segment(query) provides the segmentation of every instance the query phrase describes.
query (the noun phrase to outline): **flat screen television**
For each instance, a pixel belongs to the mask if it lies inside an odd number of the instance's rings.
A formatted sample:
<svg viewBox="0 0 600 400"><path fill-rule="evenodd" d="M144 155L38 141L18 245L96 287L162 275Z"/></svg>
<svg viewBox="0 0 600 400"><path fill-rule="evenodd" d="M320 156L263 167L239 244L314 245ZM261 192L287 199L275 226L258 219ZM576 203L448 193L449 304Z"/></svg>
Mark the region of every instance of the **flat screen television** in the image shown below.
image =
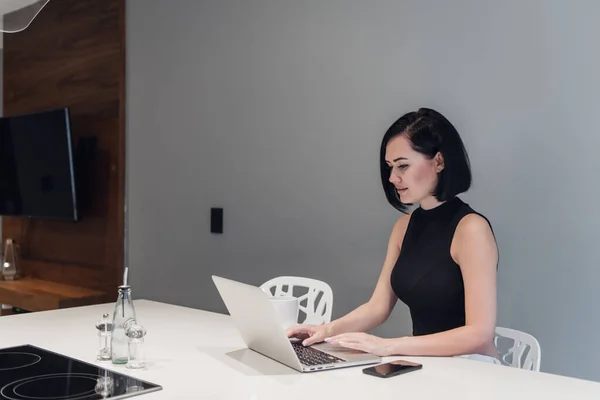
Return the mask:
<svg viewBox="0 0 600 400"><path fill-rule="evenodd" d="M63 108L31 114L0 118L0 215L47 219L79 221L76 191L74 163L70 124L69 108Z"/></svg>

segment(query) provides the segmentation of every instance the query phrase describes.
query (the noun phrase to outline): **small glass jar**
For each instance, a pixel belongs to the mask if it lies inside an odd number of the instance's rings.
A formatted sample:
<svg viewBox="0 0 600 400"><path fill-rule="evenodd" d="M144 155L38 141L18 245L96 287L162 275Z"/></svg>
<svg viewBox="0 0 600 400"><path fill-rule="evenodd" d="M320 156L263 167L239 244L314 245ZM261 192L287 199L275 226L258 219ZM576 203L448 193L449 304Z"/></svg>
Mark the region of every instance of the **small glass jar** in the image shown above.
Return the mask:
<svg viewBox="0 0 600 400"><path fill-rule="evenodd" d="M134 369L140 369L145 368L146 364L145 356L144 339L146 334L146 330L143 326L136 322L129 324L126 331L126 335L128 338L128 361L125 368Z"/></svg>
<svg viewBox="0 0 600 400"><path fill-rule="evenodd" d="M96 325L99 342L98 341L97 360L100 361L107 361L111 360L111 344L112 324L109 319L109 314L105 313L100 321Z"/></svg>

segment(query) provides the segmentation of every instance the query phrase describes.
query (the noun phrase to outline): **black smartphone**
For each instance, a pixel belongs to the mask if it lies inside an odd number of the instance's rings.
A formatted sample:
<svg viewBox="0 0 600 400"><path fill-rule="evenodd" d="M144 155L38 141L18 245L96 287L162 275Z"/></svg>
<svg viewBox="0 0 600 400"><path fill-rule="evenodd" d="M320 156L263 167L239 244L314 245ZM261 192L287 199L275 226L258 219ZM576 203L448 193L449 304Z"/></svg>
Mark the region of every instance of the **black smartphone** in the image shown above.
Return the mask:
<svg viewBox="0 0 600 400"><path fill-rule="evenodd" d="M363 369L363 373L383 378L387 378L398 375L418 370L422 368L421 364L411 362L402 360L398 360L378 365L370 367Z"/></svg>

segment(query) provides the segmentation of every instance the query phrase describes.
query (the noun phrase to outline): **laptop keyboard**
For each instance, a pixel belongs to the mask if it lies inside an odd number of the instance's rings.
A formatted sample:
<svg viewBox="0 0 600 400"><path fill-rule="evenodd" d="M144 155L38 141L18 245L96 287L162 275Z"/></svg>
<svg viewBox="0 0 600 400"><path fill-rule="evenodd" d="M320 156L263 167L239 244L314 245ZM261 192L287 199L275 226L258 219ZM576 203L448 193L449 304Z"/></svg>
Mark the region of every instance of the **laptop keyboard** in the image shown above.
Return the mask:
<svg viewBox="0 0 600 400"><path fill-rule="evenodd" d="M345 360L339 358L324 352L311 347L306 347L299 343L292 343L292 346L302 364L310 366L335 363L344 362Z"/></svg>

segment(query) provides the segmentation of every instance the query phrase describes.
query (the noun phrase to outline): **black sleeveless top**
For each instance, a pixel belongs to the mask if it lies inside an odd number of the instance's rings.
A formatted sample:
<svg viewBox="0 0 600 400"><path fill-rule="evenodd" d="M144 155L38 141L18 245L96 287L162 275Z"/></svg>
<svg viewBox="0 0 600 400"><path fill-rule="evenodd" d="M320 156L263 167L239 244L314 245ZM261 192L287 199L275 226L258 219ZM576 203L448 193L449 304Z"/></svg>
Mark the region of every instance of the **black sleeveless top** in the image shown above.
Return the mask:
<svg viewBox="0 0 600 400"><path fill-rule="evenodd" d="M465 325L465 302L463 278L460 267L451 257L450 249L454 233L459 222L464 216L476 212L467 204L457 197L455 197L430 210L418 208L412 213L403 241L400 254L391 274L391 286L397 297L409 307L413 324L413 336L437 333L460 327Z"/></svg>

